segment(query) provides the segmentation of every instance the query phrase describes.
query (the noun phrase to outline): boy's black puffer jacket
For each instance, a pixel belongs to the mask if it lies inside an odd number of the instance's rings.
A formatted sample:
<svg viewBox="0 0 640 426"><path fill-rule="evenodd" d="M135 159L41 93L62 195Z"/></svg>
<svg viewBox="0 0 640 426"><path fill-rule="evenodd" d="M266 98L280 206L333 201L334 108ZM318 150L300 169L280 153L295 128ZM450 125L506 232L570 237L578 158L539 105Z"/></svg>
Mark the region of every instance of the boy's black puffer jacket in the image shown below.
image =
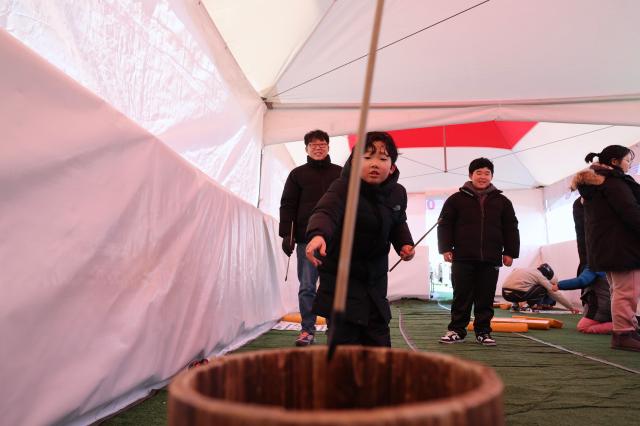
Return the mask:
<svg viewBox="0 0 640 426"><path fill-rule="evenodd" d="M358 206L347 297L346 316L349 321L363 325L368 323L370 309L377 309L388 322L391 317L390 309L386 298L387 288L388 254L392 243L396 251L400 251L403 245L414 245L406 220L407 195L405 188L397 183L400 172L396 169L381 185L371 185L362 181ZM322 235L327 244L327 256L321 259L323 263L319 268L320 276L320 284L313 307L314 313L327 317L331 314L336 281L349 176L351 166L349 160L343 169L341 177L333 183L327 192L318 203L309 221L307 232L307 241L317 235Z"/></svg>

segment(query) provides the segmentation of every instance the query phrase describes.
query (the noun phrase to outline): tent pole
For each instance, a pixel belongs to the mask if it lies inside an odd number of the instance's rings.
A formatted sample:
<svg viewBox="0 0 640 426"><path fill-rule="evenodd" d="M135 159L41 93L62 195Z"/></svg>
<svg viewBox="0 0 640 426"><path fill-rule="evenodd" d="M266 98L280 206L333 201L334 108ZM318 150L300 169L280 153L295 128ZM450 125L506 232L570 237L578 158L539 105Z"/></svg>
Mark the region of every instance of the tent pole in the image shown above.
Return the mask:
<svg viewBox="0 0 640 426"><path fill-rule="evenodd" d="M447 173L448 171L447 158L447 154L446 135L446 126L443 126L443 145L444 151L443 149L444 157L444 173Z"/></svg>
<svg viewBox="0 0 640 426"><path fill-rule="evenodd" d="M265 147L263 141L263 145L260 152L259 174L258 189L258 197L256 205L256 208L260 209L263 178L262 179L263 161L264 151Z"/></svg>

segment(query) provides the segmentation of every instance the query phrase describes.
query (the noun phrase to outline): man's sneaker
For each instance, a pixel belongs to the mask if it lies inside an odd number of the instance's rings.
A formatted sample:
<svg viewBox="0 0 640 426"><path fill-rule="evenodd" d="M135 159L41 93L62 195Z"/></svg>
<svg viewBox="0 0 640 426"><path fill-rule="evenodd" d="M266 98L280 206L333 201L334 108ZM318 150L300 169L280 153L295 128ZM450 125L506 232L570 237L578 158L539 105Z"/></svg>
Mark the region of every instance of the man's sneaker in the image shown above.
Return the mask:
<svg viewBox="0 0 640 426"><path fill-rule="evenodd" d="M299 335L295 342L296 347L297 346L307 346L313 344L314 340L314 335L306 331L302 331Z"/></svg>
<svg viewBox="0 0 640 426"><path fill-rule="evenodd" d="M476 336L476 342L485 346L496 346L496 342L495 339L493 339L489 333L483 333Z"/></svg>
<svg viewBox="0 0 640 426"><path fill-rule="evenodd" d="M457 343L463 343L464 341L464 337L462 337L456 332L450 330L445 333L445 335L440 338L440 343L450 344Z"/></svg>

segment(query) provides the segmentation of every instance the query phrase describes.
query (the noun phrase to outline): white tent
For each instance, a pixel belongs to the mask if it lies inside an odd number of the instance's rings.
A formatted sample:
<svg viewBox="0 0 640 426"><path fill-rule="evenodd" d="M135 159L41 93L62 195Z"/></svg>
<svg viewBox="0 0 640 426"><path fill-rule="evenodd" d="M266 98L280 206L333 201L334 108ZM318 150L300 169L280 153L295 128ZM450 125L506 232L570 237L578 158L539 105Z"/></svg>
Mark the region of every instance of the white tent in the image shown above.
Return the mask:
<svg viewBox="0 0 640 426"><path fill-rule="evenodd" d="M638 2L618 0L604 4L598 0L516 2L507 0L442 2L438 1L386 1L372 92L372 111L368 122L371 129L392 130L456 123L491 121L542 121L513 150L497 149L482 150L486 157L499 157L503 188L525 188L554 183L582 167L584 155L610 140L628 146L640 140L640 124L640 58L635 52L640 36L637 26ZM210 1L204 3L241 67L269 106L264 119L264 144L298 140L309 129L319 127L335 135L354 133L361 96L375 1L317 1L310 2ZM446 168L441 152L424 150L407 151L399 164L402 183L412 192L455 186L461 178L434 172L459 169L478 153L478 149L453 148ZM551 168L541 167L555 157L565 159Z"/></svg>
<svg viewBox="0 0 640 426"><path fill-rule="evenodd" d="M0 260L0 342L0 417L8 424L87 424L117 410L163 384L194 358L228 351L270 328L280 316L295 307L295 288L283 282L286 259L279 250L274 209L285 177L294 163L281 142L296 141L311 128L324 128L334 137L355 131L374 1L265 1L127 0L96 2L0 0ZM508 0L439 2L387 0L369 124L373 128L391 130L483 121L534 121L538 123L510 154L531 170L528 189L508 193L518 207L525 245L521 262L527 263L556 249L547 245L544 206L554 191L532 188L558 181L579 168L583 154L613 142L630 146L639 140L640 114L639 2L582 0L514 2ZM425 196L434 187L451 190L451 182L427 180L411 188L410 224L415 235L425 230ZM426 152L399 167L407 172L419 162L438 166ZM462 166L473 154L451 151L448 157ZM415 295L398 284L392 296Z"/></svg>

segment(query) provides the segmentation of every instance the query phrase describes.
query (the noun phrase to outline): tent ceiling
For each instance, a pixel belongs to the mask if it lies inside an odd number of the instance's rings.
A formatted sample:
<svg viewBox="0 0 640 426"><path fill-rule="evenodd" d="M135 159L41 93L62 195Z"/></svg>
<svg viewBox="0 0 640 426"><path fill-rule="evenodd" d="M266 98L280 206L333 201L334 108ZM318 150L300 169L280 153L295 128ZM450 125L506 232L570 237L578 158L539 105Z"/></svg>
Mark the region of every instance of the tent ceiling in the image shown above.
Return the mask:
<svg viewBox="0 0 640 426"><path fill-rule="evenodd" d="M370 130L397 130L463 123L518 121L537 123L515 146L448 147L446 168L442 148L405 148L400 160L401 182L413 193L432 187L453 188L466 178L466 166L470 159L484 155L496 161L496 179L502 188L522 188L551 184L583 167L583 155L613 143L629 146L640 141L640 122L640 26L636 23L640 12L640 2L633 0L606 2L599 0L538 0L534 2L463 0L452 2L433 0L386 0L368 124ZM322 128L334 136L356 133L371 27L375 6L375 0L286 2L242 1L205 1L212 18L248 77L262 71L267 77L253 87L268 101L263 137L265 145L298 140L310 129ZM291 18L292 7L300 18Z"/></svg>
<svg viewBox="0 0 640 426"><path fill-rule="evenodd" d="M486 122L452 125L400 130L388 132L393 136L396 145L400 148L453 147L483 147L511 149L517 144L536 123L532 122L499 122L492 121ZM353 133L349 138L349 143L352 148L355 144L357 137Z"/></svg>
<svg viewBox="0 0 640 426"><path fill-rule="evenodd" d="M372 103L403 103L529 100L615 96L640 93L640 55L635 54L640 41L640 27L636 24L640 11L640 3L634 0L603 2L599 0L540 0L533 2L462 0L447 2L436 0L388 0L385 4L372 99ZM225 2L225 17L232 17L233 24L219 16L220 9L212 6L220 1L205 2L216 23L241 64L249 57L266 57L273 53L280 58L282 73L272 77L277 78L267 96L269 102L290 104L311 103L339 104L360 102L375 0L362 1L256 2ZM265 42L274 37L273 32L299 38L297 42L290 40L286 44ZM301 14L303 18L289 19L291 11ZM278 55L280 48L290 52L283 58ZM245 67L245 72L250 76L254 71ZM307 30L300 29L300 21L306 25ZM265 31L265 21L270 31Z"/></svg>
<svg viewBox="0 0 640 426"><path fill-rule="evenodd" d="M202 0L204 5L246 76L260 95L265 96L270 92L285 67L318 24L331 5L332 1L322 0L280 0L276 3L266 0Z"/></svg>
<svg viewBox="0 0 640 426"><path fill-rule="evenodd" d="M614 143L631 146L640 142L640 127L628 126L594 125L555 123L532 123L489 122L447 126L446 134L451 134L445 150L441 142L442 127L431 129L414 129L392 132L400 147L400 156L397 163L401 173L400 181L411 193L434 192L446 192L458 187L468 179L468 164L473 159L482 156L492 159L495 166L494 184L502 190L523 189L553 184L585 167L584 157L589 152L599 152L604 146ZM331 137L331 156L334 163L343 164L348 157L354 137ZM307 160L302 141L286 144L296 164L301 165ZM465 143L467 132L487 136L482 140L476 139L475 143ZM502 128L505 136L491 131L491 127Z"/></svg>

